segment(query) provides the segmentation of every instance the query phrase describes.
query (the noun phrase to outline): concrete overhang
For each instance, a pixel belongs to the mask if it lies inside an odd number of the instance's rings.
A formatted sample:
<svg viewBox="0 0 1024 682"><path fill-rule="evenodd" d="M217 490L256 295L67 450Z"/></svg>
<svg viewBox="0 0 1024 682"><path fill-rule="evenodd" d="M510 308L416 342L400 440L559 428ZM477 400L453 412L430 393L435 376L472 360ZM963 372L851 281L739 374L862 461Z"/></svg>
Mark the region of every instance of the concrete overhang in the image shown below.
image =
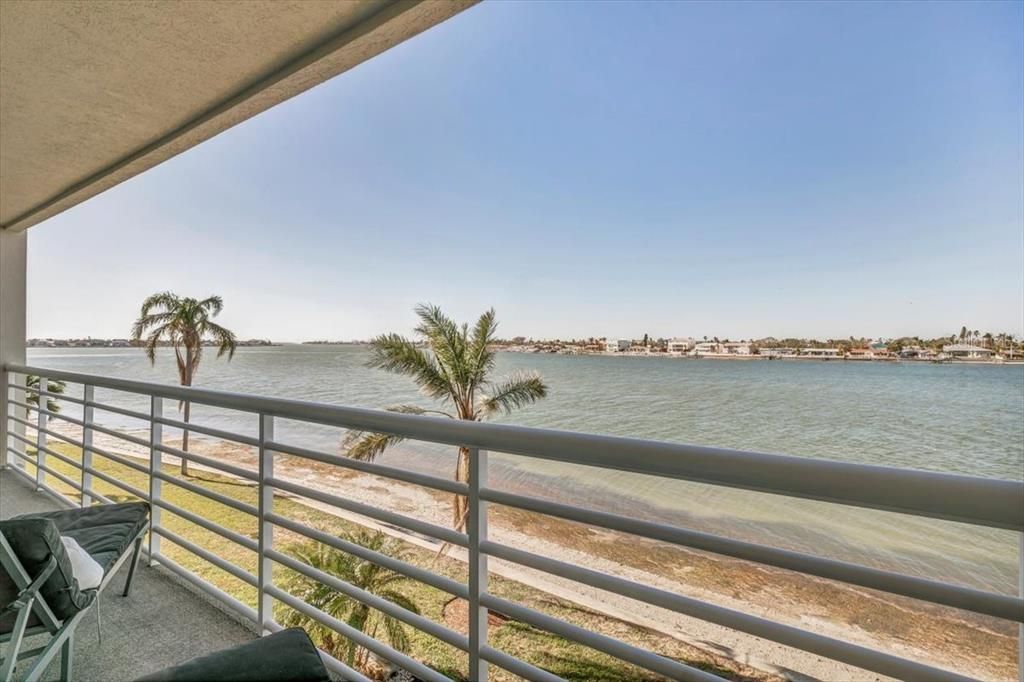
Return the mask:
<svg viewBox="0 0 1024 682"><path fill-rule="evenodd" d="M131 2L100 0L1 0L0 5L0 227L17 232L69 208L269 108L355 66L473 5L477 0L223 0L216 2Z"/></svg>

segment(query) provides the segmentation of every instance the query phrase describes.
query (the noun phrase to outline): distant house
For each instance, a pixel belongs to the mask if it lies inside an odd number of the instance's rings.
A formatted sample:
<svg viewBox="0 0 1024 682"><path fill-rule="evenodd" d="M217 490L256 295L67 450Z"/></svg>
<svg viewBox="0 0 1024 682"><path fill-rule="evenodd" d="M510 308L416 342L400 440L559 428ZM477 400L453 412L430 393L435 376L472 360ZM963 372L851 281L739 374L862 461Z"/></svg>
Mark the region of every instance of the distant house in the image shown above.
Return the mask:
<svg viewBox="0 0 1024 682"><path fill-rule="evenodd" d="M727 342L721 344L721 352L732 355L752 355L752 347L750 343L744 342Z"/></svg>
<svg viewBox="0 0 1024 682"><path fill-rule="evenodd" d="M822 358L839 358L839 349L835 348L805 348L800 350L800 355L809 357Z"/></svg>
<svg viewBox="0 0 1024 682"><path fill-rule="evenodd" d="M767 357L789 357L797 355L797 348L782 347L778 348L760 348L759 355Z"/></svg>
<svg viewBox="0 0 1024 682"><path fill-rule="evenodd" d="M943 346L943 353L953 358L975 360L987 360L992 358L993 350L970 344L951 344Z"/></svg>
<svg viewBox="0 0 1024 682"><path fill-rule="evenodd" d="M720 353L721 344L717 342L701 342L695 344L693 351L695 355L714 354Z"/></svg>
<svg viewBox="0 0 1024 682"><path fill-rule="evenodd" d="M695 344L694 340L692 339L672 339L667 342L667 352L675 354L682 354L688 352L694 348Z"/></svg>
<svg viewBox="0 0 1024 682"><path fill-rule="evenodd" d="M899 357L902 359L933 359L935 356L935 352L916 345L905 347L899 351Z"/></svg>
<svg viewBox="0 0 1024 682"><path fill-rule="evenodd" d="M630 348L632 343L630 339L609 339L606 344L605 352L621 352L628 351Z"/></svg>

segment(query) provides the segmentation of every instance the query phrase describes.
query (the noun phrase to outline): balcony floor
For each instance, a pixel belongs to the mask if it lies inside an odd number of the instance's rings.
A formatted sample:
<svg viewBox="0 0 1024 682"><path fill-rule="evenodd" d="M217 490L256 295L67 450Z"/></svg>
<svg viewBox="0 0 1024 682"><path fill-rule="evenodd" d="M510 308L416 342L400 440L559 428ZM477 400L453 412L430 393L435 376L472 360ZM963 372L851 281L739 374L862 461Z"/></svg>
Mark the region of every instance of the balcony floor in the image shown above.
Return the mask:
<svg viewBox="0 0 1024 682"><path fill-rule="evenodd" d="M98 642L95 612L91 611L76 629L73 678L77 680L127 681L186 660L254 638L254 633L160 568L147 567L144 560L138 568L129 598L121 598L121 592L127 572L126 564L100 598L103 638ZM46 492L36 492L23 478L9 471L0 471L0 519L27 513L56 510L62 507ZM59 655L42 678L47 681L59 679ZM42 637L27 639L25 647L39 646Z"/></svg>

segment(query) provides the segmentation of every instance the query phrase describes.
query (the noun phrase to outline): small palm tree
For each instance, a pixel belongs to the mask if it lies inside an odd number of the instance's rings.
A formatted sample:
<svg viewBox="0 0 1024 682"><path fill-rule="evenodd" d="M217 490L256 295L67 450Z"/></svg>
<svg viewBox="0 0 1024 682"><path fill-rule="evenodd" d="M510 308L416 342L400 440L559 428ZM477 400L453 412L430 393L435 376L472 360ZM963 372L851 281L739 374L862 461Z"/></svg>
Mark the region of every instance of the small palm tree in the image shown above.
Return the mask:
<svg viewBox="0 0 1024 682"><path fill-rule="evenodd" d="M217 357L227 354L230 361L236 349L236 339L233 332L213 322L211 318L217 316L224 306L221 297L213 296L200 300L187 297L180 297L170 292L161 292L147 297L142 305L139 317L132 327L132 340L139 341L145 336L145 351L151 363L155 364L157 348L163 340L170 343L175 350L180 386L191 386L201 360L204 340L210 338L218 348ZM190 401L185 401L178 406L184 410L184 422L188 423L190 418ZM188 452L189 432L184 430L182 440L182 450ZM182 458L181 467L182 475L188 476L188 462Z"/></svg>
<svg viewBox="0 0 1024 682"><path fill-rule="evenodd" d="M499 412L509 413L547 396L547 386L537 373L521 372L494 381L490 376L494 367L495 353L491 346L497 326L493 308L482 314L471 331L466 324L459 326L435 306L422 303L414 309L421 322L414 330L428 348L423 348L414 341L394 333L377 337L371 343L372 357L368 366L412 377L424 394L440 402L452 411L432 410L413 405L387 406L388 411L420 415L436 415L459 420L482 421ZM346 436L344 444L350 457L366 461L373 460L391 446L402 441L404 437L388 434L353 431ZM466 497L455 494L453 504L453 527L460 532L464 528L468 509ZM470 450L464 447L459 449L455 474L456 481L468 482Z"/></svg>
<svg viewBox="0 0 1024 682"><path fill-rule="evenodd" d="M401 652L409 651L409 640L406 626L400 621L301 574L295 573L284 582L289 592L314 607L372 637L382 636L391 647ZM309 543L293 549L290 553L304 563L374 595L386 599L411 612L420 614L419 606L397 589L408 578L389 569L319 543ZM296 611L288 610L282 614L282 623L289 627L303 627L327 652L352 666L365 667L369 652L350 640L339 636L335 631ZM409 551L383 533L359 530L341 536L344 540L398 559L406 559Z"/></svg>
<svg viewBox="0 0 1024 682"><path fill-rule="evenodd" d="M64 381L48 379L46 390L50 393L63 395L66 389L66 385ZM26 386L30 389L39 390L40 376L30 374L26 376ZM46 404L46 410L56 413L60 412L61 407L57 399L51 397L47 397ZM40 397L38 393L27 393L26 402L31 405L39 407ZM31 410L27 411L30 415Z"/></svg>

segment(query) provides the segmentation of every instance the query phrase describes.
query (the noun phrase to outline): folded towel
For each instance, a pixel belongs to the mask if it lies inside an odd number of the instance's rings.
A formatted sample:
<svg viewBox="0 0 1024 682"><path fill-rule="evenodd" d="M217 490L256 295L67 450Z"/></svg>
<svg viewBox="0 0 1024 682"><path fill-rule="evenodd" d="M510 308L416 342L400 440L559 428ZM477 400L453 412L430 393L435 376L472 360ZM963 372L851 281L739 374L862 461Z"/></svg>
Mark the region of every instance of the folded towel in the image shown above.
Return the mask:
<svg viewBox="0 0 1024 682"><path fill-rule="evenodd" d="M72 567L72 572L77 582L80 590L98 589L103 578L103 569L78 543L75 539L65 536L61 536L61 540L64 546Z"/></svg>

